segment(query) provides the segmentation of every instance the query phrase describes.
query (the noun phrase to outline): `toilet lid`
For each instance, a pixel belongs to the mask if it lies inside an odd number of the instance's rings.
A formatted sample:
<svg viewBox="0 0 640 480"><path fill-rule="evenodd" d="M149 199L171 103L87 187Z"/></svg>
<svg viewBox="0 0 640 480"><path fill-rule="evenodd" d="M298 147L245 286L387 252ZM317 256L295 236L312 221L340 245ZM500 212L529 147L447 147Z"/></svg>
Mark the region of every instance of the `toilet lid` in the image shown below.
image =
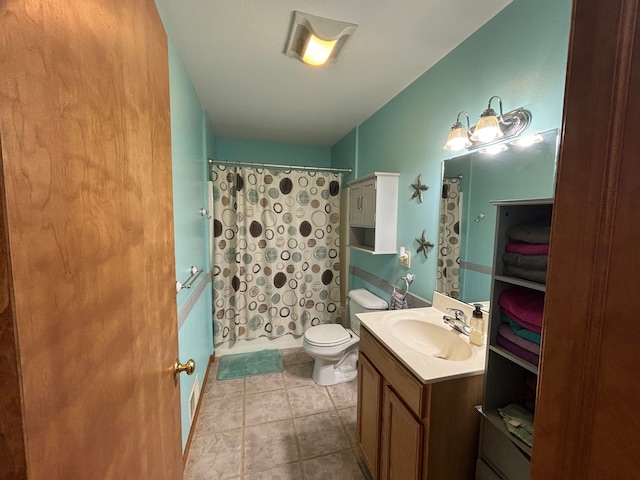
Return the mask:
<svg viewBox="0 0 640 480"><path fill-rule="evenodd" d="M352 338L349 333L342 325L336 324L326 324L322 325L318 325L311 328L305 333L305 338L308 343L319 346L334 346L339 345L348 341Z"/></svg>

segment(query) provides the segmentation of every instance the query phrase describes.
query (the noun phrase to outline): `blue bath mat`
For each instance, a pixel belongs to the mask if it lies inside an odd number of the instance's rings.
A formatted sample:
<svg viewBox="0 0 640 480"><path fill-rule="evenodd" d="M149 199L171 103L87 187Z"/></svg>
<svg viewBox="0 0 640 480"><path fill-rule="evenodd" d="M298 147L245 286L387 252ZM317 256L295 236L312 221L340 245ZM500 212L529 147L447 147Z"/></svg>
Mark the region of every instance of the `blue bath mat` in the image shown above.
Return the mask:
<svg viewBox="0 0 640 480"><path fill-rule="evenodd" d="M276 349L247 353L226 355L221 357L217 375L217 380L224 380L240 378L251 376L283 372L282 358L280 351Z"/></svg>

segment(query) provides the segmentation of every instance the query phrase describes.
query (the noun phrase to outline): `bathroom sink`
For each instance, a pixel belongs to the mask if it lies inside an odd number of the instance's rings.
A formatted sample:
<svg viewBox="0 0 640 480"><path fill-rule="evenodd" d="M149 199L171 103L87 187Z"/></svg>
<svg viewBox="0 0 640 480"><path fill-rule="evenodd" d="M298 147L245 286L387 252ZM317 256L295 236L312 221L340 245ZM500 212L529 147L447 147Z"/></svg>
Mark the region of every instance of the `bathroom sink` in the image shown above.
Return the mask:
<svg viewBox="0 0 640 480"><path fill-rule="evenodd" d="M468 343L467 343L449 329L423 321L413 320L399 320L393 326L392 332L395 338L401 341L411 348L419 352L438 358L453 361L460 361L465 360L471 357L472 351Z"/></svg>

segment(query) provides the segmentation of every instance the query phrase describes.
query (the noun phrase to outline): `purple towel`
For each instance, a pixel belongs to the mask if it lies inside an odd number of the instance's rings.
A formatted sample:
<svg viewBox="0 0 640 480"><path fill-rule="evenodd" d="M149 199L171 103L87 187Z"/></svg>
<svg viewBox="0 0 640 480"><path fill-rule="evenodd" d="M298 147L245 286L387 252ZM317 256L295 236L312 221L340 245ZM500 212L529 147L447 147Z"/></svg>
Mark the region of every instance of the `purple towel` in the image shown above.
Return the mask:
<svg viewBox="0 0 640 480"><path fill-rule="evenodd" d="M505 252L511 252L523 254L528 255L547 255L549 250L549 244L534 244L519 242L515 242L511 241L506 243L505 248Z"/></svg>
<svg viewBox="0 0 640 480"><path fill-rule="evenodd" d="M539 356L526 350L511 342L498 333L496 337L496 342L508 351L528 362L538 367L539 361Z"/></svg>
<svg viewBox="0 0 640 480"><path fill-rule="evenodd" d="M540 355L540 346L533 342L519 336L518 336L508 324L503 324L499 326L498 332L503 338L520 347L528 351L537 355Z"/></svg>
<svg viewBox="0 0 640 480"><path fill-rule="evenodd" d="M399 291L394 290L391 295L390 308L392 310L408 309L408 303L406 299L406 292L403 296Z"/></svg>
<svg viewBox="0 0 640 480"><path fill-rule="evenodd" d="M502 292L499 298L499 303L502 312L515 321L526 328L537 333L541 333L544 302L544 293L542 292L521 287L512 287Z"/></svg>

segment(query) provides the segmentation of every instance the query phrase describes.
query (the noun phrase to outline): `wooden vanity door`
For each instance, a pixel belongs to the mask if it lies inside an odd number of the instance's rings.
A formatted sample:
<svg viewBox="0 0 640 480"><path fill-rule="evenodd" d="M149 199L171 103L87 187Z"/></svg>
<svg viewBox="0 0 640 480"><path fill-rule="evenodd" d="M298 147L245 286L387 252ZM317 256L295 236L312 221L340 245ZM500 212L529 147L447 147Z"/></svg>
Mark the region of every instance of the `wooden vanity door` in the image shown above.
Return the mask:
<svg viewBox="0 0 640 480"><path fill-rule="evenodd" d="M388 385L384 389L383 402L381 472L380 479L385 480L409 480L421 478L422 464L421 460L423 436L423 429L422 425L400 399L396 395Z"/></svg>
<svg viewBox="0 0 640 480"><path fill-rule="evenodd" d="M358 411L357 415L358 421L358 444L361 455L373 479L378 480L379 476L380 432L382 383L382 377L365 356L360 353L358 363Z"/></svg>

